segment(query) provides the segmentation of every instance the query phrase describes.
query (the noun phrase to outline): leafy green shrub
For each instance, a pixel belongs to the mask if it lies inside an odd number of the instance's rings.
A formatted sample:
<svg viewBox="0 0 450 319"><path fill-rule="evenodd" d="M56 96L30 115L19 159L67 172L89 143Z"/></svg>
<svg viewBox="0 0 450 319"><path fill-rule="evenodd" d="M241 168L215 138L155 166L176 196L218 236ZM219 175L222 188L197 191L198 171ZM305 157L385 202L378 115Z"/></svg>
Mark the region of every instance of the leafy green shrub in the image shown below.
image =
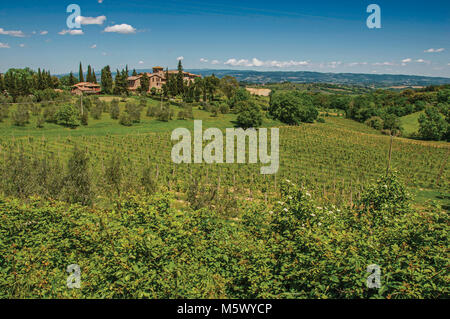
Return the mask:
<svg viewBox="0 0 450 319"><path fill-rule="evenodd" d="M238 102L247 101L251 99L251 94L244 88L240 88L236 90L234 94L228 101L230 108L231 109L235 108Z"/></svg>
<svg viewBox="0 0 450 319"><path fill-rule="evenodd" d="M383 129L384 124L383 119L377 116L373 116L364 122L366 125L371 127L377 130L379 130Z"/></svg>
<svg viewBox="0 0 450 319"><path fill-rule="evenodd" d="M228 114L230 112L230 108L228 104L226 103L221 103L219 107L219 110L221 114Z"/></svg>
<svg viewBox="0 0 450 319"><path fill-rule="evenodd" d="M102 114L103 110L103 104L99 101L95 103L93 108L92 108L90 112L92 117L97 120L101 119Z"/></svg>
<svg viewBox="0 0 450 319"><path fill-rule="evenodd" d="M150 117L154 117L157 116L159 109L159 107L157 106L153 106L149 105L147 109L146 116Z"/></svg>
<svg viewBox="0 0 450 319"><path fill-rule="evenodd" d="M312 123L317 119L319 113L312 103L312 99L308 94L295 91L290 91L288 92L276 92L272 94L270 104L269 111L270 115L284 123L291 125L299 125L301 122Z"/></svg>
<svg viewBox="0 0 450 319"><path fill-rule="evenodd" d="M17 126L24 126L29 123L30 115L29 109L27 104L18 104L17 109L13 112L12 116L13 124Z"/></svg>
<svg viewBox="0 0 450 319"><path fill-rule="evenodd" d="M131 115L125 112L121 114L119 118L119 123L124 126L132 126L133 124L132 118Z"/></svg>
<svg viewBox="0 0 450 319"><path fill-rule="evenodd" d="M4 119L8 118L9 114L9 105L5 103L0 104L0 121L1 123Z"/></svg>
<svg viewBox="0 0 450 319"><path fill-rule="evenodd" d="M417 213L409 207L407 194L394 175L380 179L375 185L368 188L362 200L364 210L356 214L352 210L342 211L333 207L316 207L308 192L291 183L284 184L282 189L283 195L282 200L274 207L272 225L274 232L274 240L273 252L276 262L273 277L279 279L271 286L277 288L272 290L279 297L332 298L357 298L378 297L395 298L444 297L446 289L442 272L447 262L441 256L445 249L446 228L444 220L449 220L445 212L434 211ZM380 290L368 289L365 282L367 278L366 267L371 264L378 264L382 269ZM429 259L430 254L435 257ZM433 229L433 234L429 233Z"/></svg>
<svg viewBox="0 0 450 319"><path fill-rule="evenodd" d="M44 118L47 123L57 123L57 119L56 115L58 111L58 107L56 105L52 104L45 107L43 113Z"/></svg>
<svg viewBox="0 0 450 319"><path fill-rule="evenodd" d="M393 174L367 188L356 208L339 209L333 206L318 207L308 190L289 181L282 182L279 201L269 206L255 202L242 204L240 218L221 218L214 210L214 200L209 206L198 209L176 209L171 193L140 196L125 193L110 209L101 210L31 197L27 204L15 199L0 197L0 265L2 273L0 277L0 298L297 298L446 298L448 294L448 213L438 207L416 211L411 208L403 186ZM81 269L81 289L67 289L67 266L71 264L78 264ZM367 287L367 267L371 264L378 264L381 270L381 287L373 290ZM213 186L203 185L209 190L204 192L201 185L193 183L190 200L203 200L201 196L210 197ZM86 163L78 153L76 162ZM87 165L71 165L71 169Z"/></svg>
<svg viewBox="0 0 450 319"><path fill-rule="evenodd" d="M67 198L69 202L74 203L79 203L83 205L90 205L92 202L92 195L91 191L92 187L91 182L91 175L89 169L89 158L86 150L80 149L77 147L75 147L71 156L68 162L67 173L65 177L66 185L65 184L66 194Z"/></svg>
<svg viewBox="0 0 450 319"><path fill-rule="evenodd" d="M262 114L260 108L258 104L252 100L248 101L242 101L237 103L235 107L236 108L237 116L236 122L239 127L246 129L252 127L256 128L262 125Z"/></svg>
<svg viewBox="0 0 450 319"><path fill-rule="evenodd" d="M42 116L38 116L36 122L36 127L39 128L43 128L44 126L45 120Z"/></svg>
<svg viewBox="0 0 450 319"><path fill-rule="evenodd" d="M86 126L88 125L89 121L89 116L88 112L84 112L80 117L80 119L81 125Z"/></svg>
<svg viewBox="0 0 450 319"><path fill-rule="evenodd" d="M167 122L173 119L173 112L170 108L170 105L166 104L167 105L164 105L162 109L158 110L156 116L159 121Z"/></svg>
<svg viewBox="0 0 450 319"><path fill-rule="evenodd" d="M125 111L127 112L133 124L134 123L140 123L140 119L142 110L142 105L137 105L136 103L132 102L127 102L126 105Z"/></svg>
<svg viewBox="0 0 450 319"><path fill-rule="evenodd" d="M425 110L425 114L421 114L418 119L419 123L419 134L423 139L428 140L441 140L447 134L448 126L449 125L446 121L443 115L439 112L437 108L433 107L427 107Z"/></svg>
<svg viewBox="0 0 450 319"><path fill-rule="evenodd" d="M153 195L157 190L157 185L155 181L152 177L153 172L152 171L150 167L145 167L142 172L140 181L142 186L143 187L146 194L151 194Z"/></svg>
<svg viewBox="0 0 450 319"><path fill-rule="evenodd" d="M378 179L376 184L371 184L364 192L361 196L361 198L358 202L358 205L361 205L364 211L374 213L381 213L383 218L388 218L392 214L400 214L409 208L410 196L411 196L406 190L405 186L401 183L399 181L395 173L391 173Z"/></svg>
<svg viewBox="0 0 450 319"><path fill-rule="evenodd" d="M62 125L68 127L74 128L80 125L79 117L79 113L78 109L74 106L70 104L66 104L59 108L59 109L55 115L56 120L57 124Z"/></svg>
<svg viewBox="0 0 450 319"><path fill-rule="evenodd" d="M118 119L120 115L119 100L115 99L114 98L111 102L110 109L110 113L111 119Z"/></svg>

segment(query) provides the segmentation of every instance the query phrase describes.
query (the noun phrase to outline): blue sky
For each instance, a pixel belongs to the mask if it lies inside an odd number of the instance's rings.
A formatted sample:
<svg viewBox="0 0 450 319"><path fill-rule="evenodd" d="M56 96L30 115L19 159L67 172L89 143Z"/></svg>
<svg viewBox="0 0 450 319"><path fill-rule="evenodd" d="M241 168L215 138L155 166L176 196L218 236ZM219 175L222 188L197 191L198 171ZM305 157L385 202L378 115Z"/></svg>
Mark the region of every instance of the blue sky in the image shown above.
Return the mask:
<svg viewBox="0 0 450 319"><path fill-rule="evenodd" d="M219 1L190 0L186 1L170 0L122 1L104 0L36 1L3 1L0 5L0 73L11 67L43 67L55 74L78 71L78 63L91 64L97 72L108 63L113 69L125 67L143 69L158 65L171 68L176 68L177 59L182 58L185 68L245 69L260 70L298 70L328 72L411 74L450 77L450 1L429 0L425 1L380 0L362 1L353 0L327 1L323 0L307 1L223 0ZM381 7L381 29L369 29L366 24L367 14L366 9L373 2ZM81 9L81 29L69 29L66 23L69 14L65 10L70 3L78 4Z"/></svg>

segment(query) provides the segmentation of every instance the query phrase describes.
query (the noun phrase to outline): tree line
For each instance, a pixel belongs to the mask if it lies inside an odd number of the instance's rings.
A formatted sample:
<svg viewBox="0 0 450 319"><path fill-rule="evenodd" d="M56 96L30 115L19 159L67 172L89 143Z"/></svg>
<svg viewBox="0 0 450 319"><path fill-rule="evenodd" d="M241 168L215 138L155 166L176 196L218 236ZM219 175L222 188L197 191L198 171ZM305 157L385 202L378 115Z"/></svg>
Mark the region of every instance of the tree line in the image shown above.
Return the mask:
<svg viewBox="0 0 450 319"><path fill-rule="evenodd" d="M40 69L36 72L29 68L19 69L11 68L4 75L0 73L0 93L8 93L12 98L15 103L17 101L18 97L30 95L38 91L42 91L48 89L55 89L60 87L60 80L55 76L51 75L50 71Z"/></svg>
<svg viewBox="0 0 450 319"><path fill-rule="evenodd" d="M428 140L449 140L450 136L450 85L443 85L441 86L431 86L421 89L407 89L400 92L378 89L374 91L353 96L346 94L329 94L317 92L308 92L314 105L319 108L324 110L331 109L339 109L345 111L346 117L366 124L367 125L388 134L402 134L402 127L400 122L400 118L407 115L418 112L422 112L419 117L419 128L418 132L410 137Z"/></svg>

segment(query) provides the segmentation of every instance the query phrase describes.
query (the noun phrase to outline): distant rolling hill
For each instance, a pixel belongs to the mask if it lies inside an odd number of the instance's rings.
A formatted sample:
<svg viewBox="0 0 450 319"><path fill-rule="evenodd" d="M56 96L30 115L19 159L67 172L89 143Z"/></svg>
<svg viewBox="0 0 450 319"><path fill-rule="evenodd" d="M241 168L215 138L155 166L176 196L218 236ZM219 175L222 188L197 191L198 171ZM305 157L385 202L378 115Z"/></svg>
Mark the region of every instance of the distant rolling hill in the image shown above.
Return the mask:
<svg viewBox="0 0 450 319"><path fill-rule="evenodd" d="M285 81L297 83L326 83L343 84L384 87L395 86L420 86L435 85L450 84L450 78L438 77L417 76L405 75L381 74L334 73L327 73L303 71L294 71L290 72L284 71L268 71L234 70L192 69L188 71L205 76L213 74L219 77L229 75L238 79L239 81L258 84L286 82Z"/></svg>
<svg viewBox="0 0 450 319"><path fill-rule="evenodd" d="M200 69L187 69L187 71L204 76L208 76L214 74L220 78L228 75L236 78L241 82L247 82L253 84L259 84L287 82L300 83L327 83L382 87L401 86L422 86L450 84L450 78L406 75L382 74L335 73L327 73L304 71L264 71L242 70ZM138 69L137 73L146 72L152 72L152 69ZM101 76L97 71L97 79L100 80ZM115 76L115 72L113 72L113 79ZM73 75L78 78L78 74ZM61 76L68 75L63 73Z"/></svg>

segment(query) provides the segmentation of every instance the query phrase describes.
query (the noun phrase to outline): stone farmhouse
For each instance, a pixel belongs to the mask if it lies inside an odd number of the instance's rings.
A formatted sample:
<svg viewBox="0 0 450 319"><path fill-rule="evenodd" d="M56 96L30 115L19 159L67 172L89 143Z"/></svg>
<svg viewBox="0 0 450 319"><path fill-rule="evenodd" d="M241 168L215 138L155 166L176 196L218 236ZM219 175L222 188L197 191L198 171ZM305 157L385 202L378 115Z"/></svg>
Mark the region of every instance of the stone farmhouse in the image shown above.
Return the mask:
<svg viewBox="0 0 450 319"><path fill-rule="evenodd" d="M156 90L161 90L163 84L167 83L166 73L162 67L153 67L153 73L145 73L149 79L149 87L147 92L150 92L152 88L156 88ZM132 76L128 77L128 89L133 92L134 92L140 88L140 80L144 74L142 73L136 76ZM201 75L198 75L187 72L183 72L183 77L184 81L188 83L188 85L194 82L196 78L201 78ZM173 70L169 71L168 70L169 76L178 74L178 70Z"/></svg>
<svg viewBox="0 0 450 319"><path fill-rule="evenodd" d="M77 95L88 94L100 94L101 92L101 86L98 84L87 82L81 82L72 86L71 93Z"/></svg>

